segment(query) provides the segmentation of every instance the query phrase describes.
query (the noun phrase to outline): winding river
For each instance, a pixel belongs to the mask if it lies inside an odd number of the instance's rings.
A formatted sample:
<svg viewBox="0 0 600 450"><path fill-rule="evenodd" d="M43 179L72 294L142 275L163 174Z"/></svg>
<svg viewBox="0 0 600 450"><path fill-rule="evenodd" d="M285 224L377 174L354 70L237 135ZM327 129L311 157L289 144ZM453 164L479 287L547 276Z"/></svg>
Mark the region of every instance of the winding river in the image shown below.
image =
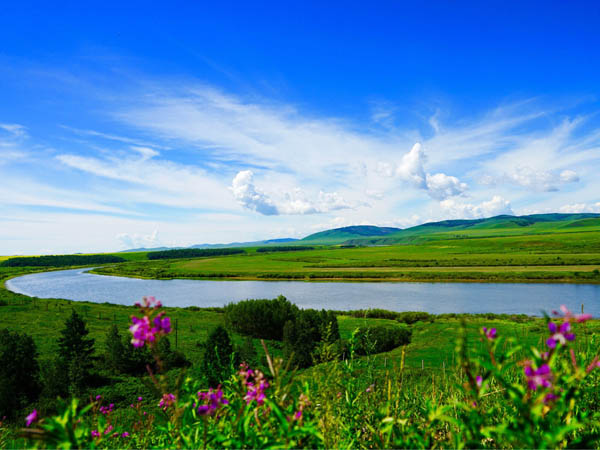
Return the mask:
<svg viewBox="0 0 600 450"><path fill-rule="evenodd" d="M167 306L185 307L189 306L210 307L250 298L273 298L282 294L300 307L307 308L342 310L377 308L399 311L413 310L434 313L522 313L532 315L541 315L542 311L549 311L563 304L575 311L580 311L583 303L587 312L600 317L600 285L582 284L506 283L441 283L373 282L355 283L333 282L267 281L159 280L149 280L89 274L86 268L24 275L7 281L5 286L12 291L35 297L46 298L60 298L78 301L103 302L130 305L147 295L153 295Z"/></svg>

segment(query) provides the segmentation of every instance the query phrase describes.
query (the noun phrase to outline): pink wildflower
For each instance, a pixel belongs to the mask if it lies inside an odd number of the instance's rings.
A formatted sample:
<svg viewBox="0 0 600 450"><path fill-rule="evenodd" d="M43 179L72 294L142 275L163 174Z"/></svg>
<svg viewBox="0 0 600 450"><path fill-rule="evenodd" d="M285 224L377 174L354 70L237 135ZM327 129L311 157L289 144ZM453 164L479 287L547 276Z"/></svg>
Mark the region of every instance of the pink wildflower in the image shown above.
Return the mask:
<svg viewBox="0 0 600 450"><path fill-rule="evenodd" d="M35 409L25 418L26 426L28 427L34 422L38 420L38 414L36 409Z"/></svg>
<svg viewBox="0 0 600 450"><path fill-rule="evenodd" d="M497 331L496 328L493 328L489 329L485 327L483 327L483 331L487 339L490 340L490 341L495 339Z"/></svg>
<svg viewBox="0 0 600 450"><path fill-rule="evenodd" d="M483 382L483 379L481 375L477 375L476 378L476 383L477 387L481 387Z"/></svg>
<svg viewBox="0 0 600 450"><path fill-rule="evenodd" d="M95 430L93 430L91 431L91 435L93 438L97 438L101 436L100 435L99 431Z"/></svg>
<svg viewBox="0 0 600 450"><path fill-rule="evenodd" d="M200 415L212 415L220 406L229 404L229 401L224 397L223 392L220 386L213 390L212 388L205 392L198 392L198 399L205 403L198 406L197 410Z"/></svg>
<svg viewBox="0 0 600 450"><path fill-rule="evenodd" d="M572 341L575 339L575 335L572 333L570 333L571 327L570 322L566 321L558 326L553 322L549 322L548 325L549 331L553 334L546 341L548 348L555 348L557 343L562 343L560 344L565 345L567 341Z"/></svg>
<svg viewBox="0 0 600 450"><path fill-rule="evenodd" d="M176 398L174 394L163 394L162 398L160 401L158 406L162 408L165 411L175 402Z"/></svg>
<svg viewBox="0 0 600 450"><path fill-rule="evenodd" d="M551 379L552 381L552 375L550 367L546 364L544 364L534 371L530 364L527 364L524 369L525 374L527 378L527 383L530 390L536 390L538 386L548 388L552 386Z"/></svg>

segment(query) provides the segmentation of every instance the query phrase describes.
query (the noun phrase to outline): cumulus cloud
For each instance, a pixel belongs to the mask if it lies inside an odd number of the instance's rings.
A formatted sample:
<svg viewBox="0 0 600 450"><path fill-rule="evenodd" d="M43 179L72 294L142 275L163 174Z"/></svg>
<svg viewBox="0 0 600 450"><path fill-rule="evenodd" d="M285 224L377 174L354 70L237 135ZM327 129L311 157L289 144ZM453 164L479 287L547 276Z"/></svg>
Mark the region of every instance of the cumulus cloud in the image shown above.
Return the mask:
<svg viewBox="0 0 600 450"><path fill-rule="evenodd" d="M457 196L463 194L467 189L466 183L461 182L458 178L440 173L438 173L433 175L427 174L426 179L427 191L432 198L439 200L443 200L453 196Z"/></svg>
<svg viewBox="0 0 600 450"><path fill-rule="evenodd" d="M356 207L344 199L341 195L336 192L326 192L320 191L315 200L309 199L306 193L302 189L297 188L290 192L285 192L280 195L280 199L275 200L254 185L254 173L250 170L239 171L233 180L230 189L238 203L245 208L259 213L265 215L303 215L323 213L344 209L350 209Z"/></svg>
<svg viewBox="0 0 600 450"><path fill-rule="evenodd" d="M151 248L160 246L160 240L158 237L158 230L154 229L152 233L148 234L128 233L121 233L117 235L117 238L125 249L144 248Z"/></svg>
<svg viewBox="0 0 600 450"><path fill-rule="evenodd" d="M256 188L253 182L253 172L249 170L245 170L239 172L234 178L232 182L231 190L235 199L245 208L255 211L264 215L275 215L279 214L278 209L270 198L265 194Z"/></svg>
<svg viewBox="0 0 600 450"><path fill-rule="evenodd" d="M505 214L512 215L514 214L509 201L500 196L495 195L491 200L483 202L479 204L474 204L461 202L454 199L447 199L440 202L440 205L445 213L451 218L460 219L470 219L490 217Z"/></svg>
<svg viewBox="0 0 600 450"><path fill-rule="evenodd" d="M424 151L420 143L416 143L407 154L403 155L401 162L396 169L396 175L400 178L411 183L418 188L427 189L426 176L424 169L424 165L426 158Z"/></svg>
<svg viewBox="0 0 600 450"><path fill-rule="evenodd" d="M439 200L443 200L453 196L462 195L467 189L467 184L461 181L456 177L442 173L431 174L426 172L425 165L427 158L421 143L415 143L409 152L403 155L399 164L395 166L387 162L378 162L375 171L379 174L385 177L390 177L395 176L399 179L419 189L425 190L433 199Z"/></svg>
<svg viewBox="0 0 600 450"><path fill-rule="evenodd" d="M559 186L570 183L575 183L579 181L579 176L574 170L564 170L560 171L554 170L537 170L527 166L522 166L516 168L512 171L497 177L489 175L485 175L481 177L480 182L487 185L512 184L520 186L534 191L547 192L554 192L559 190Z"/></svg>
<svg viewBox="0 0 600 450"><path fill-rule="evenodd" d="M563 206L559 208L559 212L564 213L600 213L600 201L595 203L579 203L563 205Z"/></svg>

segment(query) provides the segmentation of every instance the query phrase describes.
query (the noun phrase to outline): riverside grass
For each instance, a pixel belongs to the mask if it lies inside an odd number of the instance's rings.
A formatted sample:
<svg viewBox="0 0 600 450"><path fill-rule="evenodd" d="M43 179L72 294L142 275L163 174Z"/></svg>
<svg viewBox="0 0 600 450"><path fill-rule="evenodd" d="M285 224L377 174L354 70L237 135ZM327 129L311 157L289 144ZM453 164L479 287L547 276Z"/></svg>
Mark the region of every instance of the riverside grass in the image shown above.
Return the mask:
<svg viewBox="0 0 600 450"><path fill-rule="evenodd" d="M585 231L575 228L567 232L551 232L528 235L498 235L497 231L491 235L481 235L481 231L445 233L429 235L417 244L353 248L333 247L291 252L258 253L252 248L246 249L245 254L217 257L151 261L144 261L141 255L135 255L136 261L100 267L93 272L100 274L162 279L179 278L216 279L296 280L404 281L560 282L589 283L600 283L600 230ZM120 254L129 259L130 254Z"/></svg>

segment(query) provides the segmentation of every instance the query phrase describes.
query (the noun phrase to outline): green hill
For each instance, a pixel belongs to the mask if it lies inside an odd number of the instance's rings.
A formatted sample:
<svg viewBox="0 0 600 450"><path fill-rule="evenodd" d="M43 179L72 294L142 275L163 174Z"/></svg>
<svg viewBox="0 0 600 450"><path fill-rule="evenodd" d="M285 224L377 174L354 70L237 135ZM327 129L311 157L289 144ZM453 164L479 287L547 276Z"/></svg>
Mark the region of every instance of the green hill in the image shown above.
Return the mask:
<svg viewBox="0 0 600 450"><path fill-rule="evenodd" d="M340 243L351 245L386 245L414 243L440 239L459 238L476 238L500 236L513 236L531 234L542 234L572 231L600 231L600 214L583 213L579 214L553 214L518 216L502 215L483 219L461 220L449 220L428 223L405 229L398 229L394 232L387 232L377 235L372 229L369 235L356 236ZM315 236L327 236L329 232L334 232L338 230L330 230L310 236L304 239L312 238L316 242ZM342 237L342 232L334 235ZM393 228L386 228L382 230L393 230Z"/></svg>
<svg viewBox="0 0 600 450"><path fill-rule="evenodd" d="M297 242L301 243L332 244L339 244L349 240L370 237L376 238L393 234L402 230L398 228L370 226L364 226L350 226L328 230L312 234Z"/></svg>

